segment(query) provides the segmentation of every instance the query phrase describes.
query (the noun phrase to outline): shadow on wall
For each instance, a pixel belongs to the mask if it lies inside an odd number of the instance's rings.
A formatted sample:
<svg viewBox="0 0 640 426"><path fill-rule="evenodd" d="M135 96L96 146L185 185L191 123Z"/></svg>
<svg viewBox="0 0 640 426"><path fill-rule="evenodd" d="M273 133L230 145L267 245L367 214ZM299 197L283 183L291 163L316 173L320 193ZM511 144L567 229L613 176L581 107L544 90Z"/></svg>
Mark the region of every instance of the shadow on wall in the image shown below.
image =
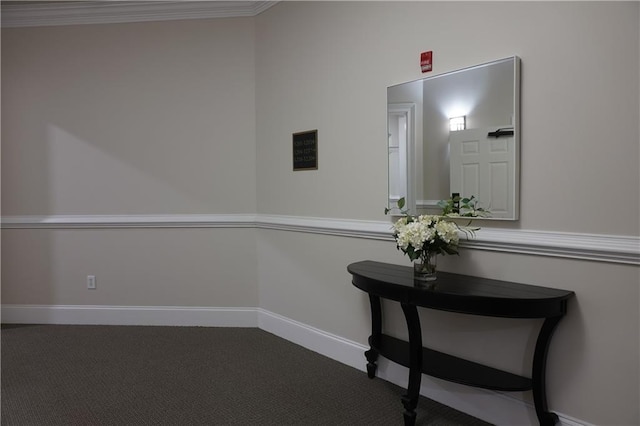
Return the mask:
<svg viewBox="0 0 640 426"><path fill-rule="evenodd" d="M83 214L132 214L166 212L171 211L173 206L197 206L204 210L204 205L198 203L197 196L192 196L174 180L143 171L149 167L134 165L130 161L136 161L135 157L116 156L102 149L102 144L92 144L55 125L49 125L47 129L47 194L49 198L47 210L54 213Z"/></svg>

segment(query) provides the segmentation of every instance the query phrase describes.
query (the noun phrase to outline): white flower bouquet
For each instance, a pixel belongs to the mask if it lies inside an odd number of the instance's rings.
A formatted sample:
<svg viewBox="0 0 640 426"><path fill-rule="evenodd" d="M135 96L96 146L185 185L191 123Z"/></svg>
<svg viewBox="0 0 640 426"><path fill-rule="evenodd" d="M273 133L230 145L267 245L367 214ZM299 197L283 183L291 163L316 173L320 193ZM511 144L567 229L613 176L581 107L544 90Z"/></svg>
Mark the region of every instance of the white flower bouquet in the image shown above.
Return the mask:
<svg viewBox="0 0 640 426"><path fill-rule="evenodd" d="M453 222L446 220L443 216L427 215L414 216L406 215L395 222L393 229L398 248L404 252L412 261L422 258L424 260L429 252L436 254L458 254L459 226Z"/></svg>
<svg viewBox="0 0 640 426"><path fill-rule="evenodd" d="M436 259L437 255L458 254L459 234L463 233L469 236L475 236L475 231L481 229L470 227L471 221L466 225L461 225L449 219L456 218L470 218L489 215L488 211L477 207L476 201L472 198L463 200L455 199L439 202L439 206L443 209L443 215L421 215L417 216L411 215L403 209L405 202L404 198L399 199L397 204L403 216L395 222L392 228L398 249L405 253L414 264L416 273L421 273L429 276L426 280L435 280ZM457 205L461 200L465 210L459 209ZM385 213L391 211L386 208ZM456 208L452 209L455 202Z"/></svg>

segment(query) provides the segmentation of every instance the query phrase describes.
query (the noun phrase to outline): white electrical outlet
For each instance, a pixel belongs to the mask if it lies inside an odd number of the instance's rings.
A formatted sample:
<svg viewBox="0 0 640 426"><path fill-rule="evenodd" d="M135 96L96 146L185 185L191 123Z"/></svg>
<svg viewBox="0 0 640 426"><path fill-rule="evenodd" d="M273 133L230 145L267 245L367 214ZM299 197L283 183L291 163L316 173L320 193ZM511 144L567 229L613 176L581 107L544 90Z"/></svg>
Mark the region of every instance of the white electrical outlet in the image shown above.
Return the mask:
<svg viewBox="0 0 640 426"><path fill-rule="evenodd" d="M87 289L96 289L96 277L93 275L88 275L87 278Z"/></svg>

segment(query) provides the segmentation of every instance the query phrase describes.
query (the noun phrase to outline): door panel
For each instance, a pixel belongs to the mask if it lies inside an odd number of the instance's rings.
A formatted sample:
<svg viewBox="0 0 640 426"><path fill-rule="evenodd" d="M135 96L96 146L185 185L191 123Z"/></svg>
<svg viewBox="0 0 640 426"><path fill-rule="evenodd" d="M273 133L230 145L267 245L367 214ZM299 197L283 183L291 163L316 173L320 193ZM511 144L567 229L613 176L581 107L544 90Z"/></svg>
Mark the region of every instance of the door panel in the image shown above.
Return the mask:
<svg viewBox="0 0 640 426"><path fill-rule="evenodd" d="M489 209L493 218L513 217L515 206L514 179L516 163L515 138L511 136L489 137L488 133L501 128L507 128L511 126L495 126L488 128L452 131L449 138L450 152L450 181L452 193L460 193L462 197L469 197L474 196L480 201L480 207Z"/></svg>

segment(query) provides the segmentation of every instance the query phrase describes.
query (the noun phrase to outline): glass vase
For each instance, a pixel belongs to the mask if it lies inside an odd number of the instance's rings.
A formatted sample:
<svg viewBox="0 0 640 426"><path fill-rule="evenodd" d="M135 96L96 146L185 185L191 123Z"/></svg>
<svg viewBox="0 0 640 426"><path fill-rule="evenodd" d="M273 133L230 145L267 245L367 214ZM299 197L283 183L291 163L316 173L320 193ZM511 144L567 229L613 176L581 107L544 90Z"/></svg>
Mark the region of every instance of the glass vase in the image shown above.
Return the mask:
<svg viewBox="0 0 640 426"><path fill-rule="evenodd" d="M437 258L437 252L428 252L423 256L419 259L414 262L414 279L420 281L435 281L437 278L436 274Z"/></svg>

